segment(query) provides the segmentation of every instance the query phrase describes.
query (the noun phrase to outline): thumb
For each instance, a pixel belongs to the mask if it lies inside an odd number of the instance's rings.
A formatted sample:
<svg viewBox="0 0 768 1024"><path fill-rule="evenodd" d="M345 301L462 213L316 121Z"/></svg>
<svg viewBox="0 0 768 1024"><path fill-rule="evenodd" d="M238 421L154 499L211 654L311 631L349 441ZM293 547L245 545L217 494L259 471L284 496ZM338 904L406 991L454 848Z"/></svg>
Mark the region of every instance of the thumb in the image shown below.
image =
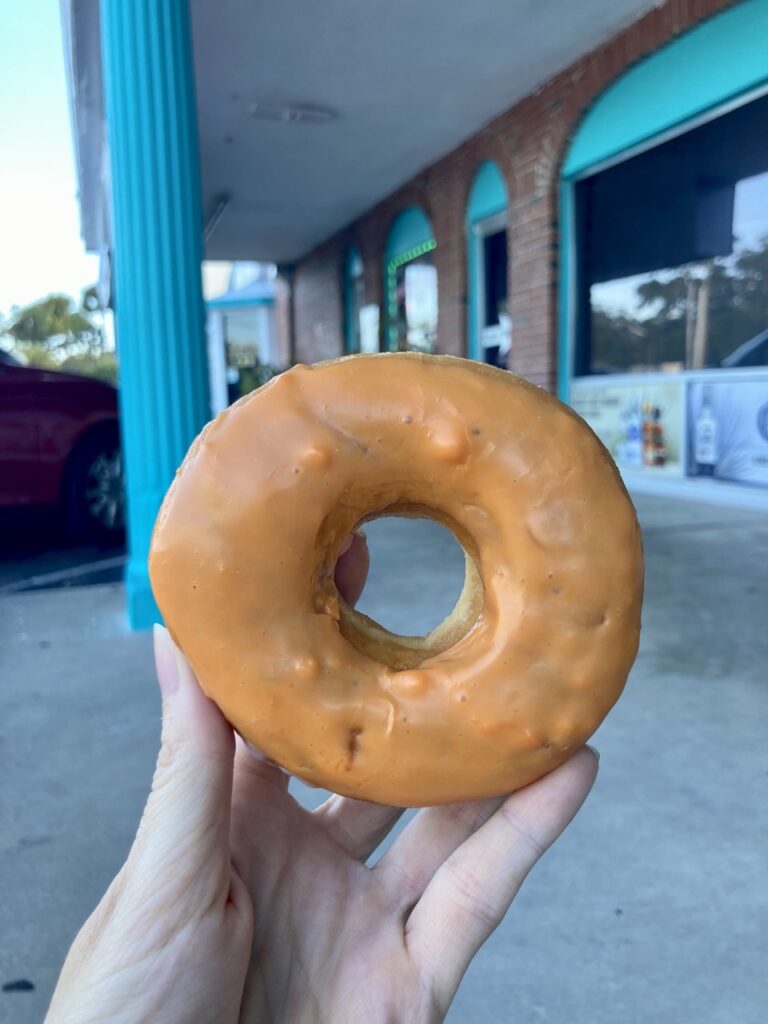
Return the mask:
<svg viewBox="0 0 768 1024"><path fill-rule="evenodd" d="M163 714L161 744L151 790L130 858L136 868L147 867L154 873L167 871L180 881L201 874L215 884L229 885L229 828L234 752L233 731L215 704L204 695L186 660L163 627L156 626L154 633L155 660L162 697Z"/></svg>
<svg viewBox="0 0 768 1024"><path fill-rule="evenodd" d="M335 569L335 580L337 588L344 599L350 606L354 606L362 594L369 571L369 554L366 535L362 530L355 530L347 539L340 552Z"/></svg>

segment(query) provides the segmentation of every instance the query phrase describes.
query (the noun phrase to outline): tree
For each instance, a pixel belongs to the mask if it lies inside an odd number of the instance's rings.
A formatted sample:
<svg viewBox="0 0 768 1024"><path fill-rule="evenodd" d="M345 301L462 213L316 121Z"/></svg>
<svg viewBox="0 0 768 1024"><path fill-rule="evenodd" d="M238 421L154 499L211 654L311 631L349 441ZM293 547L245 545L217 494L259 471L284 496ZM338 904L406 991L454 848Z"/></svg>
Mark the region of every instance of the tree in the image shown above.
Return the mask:
<svg viewBox="0 0 768 1024"><path fill-rule="evenodd" d="M592 367L601 372L621 372L628 369L654 368L663 363L690 365L697 317L702 317L702 304L706 305L706 326L702 347L703 365L717 366L742 344L768 328L768 236L750 248L743 248L731 256L682 267L677 273L649 278L637 286L633 312L613 313L596 305L592 310Z"/></svg>
<svg viewBox="0 0 768 1024"><path fill-rule="evenodd" d="M59 362L69 357L87 355L98 358L105 350L104 333L88 314L89 310L83 305L78 310L70 297L62 295L51 295L16 312L3 331L14 343L27 348L39 347L42 352L54 355ZM89 293L85 292L84 301L90 301Z"/></svg>

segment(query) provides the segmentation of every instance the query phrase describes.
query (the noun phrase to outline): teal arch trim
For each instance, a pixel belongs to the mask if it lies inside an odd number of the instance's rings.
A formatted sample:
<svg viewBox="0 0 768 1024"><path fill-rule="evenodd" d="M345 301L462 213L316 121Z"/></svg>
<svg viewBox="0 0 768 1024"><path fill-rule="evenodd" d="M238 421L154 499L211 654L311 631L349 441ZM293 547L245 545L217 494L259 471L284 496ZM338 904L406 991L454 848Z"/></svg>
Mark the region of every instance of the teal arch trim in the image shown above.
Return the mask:
<svg viewBox="0 0 768 1024"><path fill-rule="evenodd" d="M705 116L716 116L718 109L747 98L749 94L768 87L768 0L747 0L696 27L630 69L602 94L585 118L570 147L563 168L560 192L560 281L558 311L558 351L557 384L559 398L568 401L573 357L573 319L575 256L574 203L573 182L594 172L605 161L620 159L635 147L650 144L672 130L684 131L685 125Z"/></svg>
<svg viewBox="0 0 768 1024"><path fill-rule="evenodd" d="M346 250L343 273L343 305L344 327L344 346L346 354L352 354L359 351L353 316L355 297L356 282L362 275L364 270L361 252L358 246L350 245Z"/></svg>
<svg viewBox="0 0 768 1024"><path fill-rule="evenodd" d="M386 321L385 342L387 350L392 351L396 345L396 326L397 312L396 289L396 275L398 268L437 248L437 243L433 236L431 223L425 213L417 207L410 207L400 213L394 220L389 233L385 249L385 275L384 290L386 306Z"/></svg>
<svg viewBox="0 0 768 1024"><path fill-rule="evenodd" d="M573 337L574 311L572 307L576 295L575 280L575 246L576 242L574 226L574 184L565 180L560 185L560 231L558 321L556 383L557 395L564 403L569 401L574 352Z"/></svg>
<svg viewBox="0 0 768 1024"><path fill-rule="evenodd" d="M345 258L345 275L348 279L361 276L363 272L363 264L362 255L359 246L352 244L347 247Z"/></svg>
<svg viewBox="0 0 768 1024"><path fill-rule="evenodd" d="M478 324L478 314L479 300L477 275L480 262L480 251L481 239L478 233L473 230L473 226L486 219L503 212L508 209L508 193L504 179L497 165L493 161L487 160L480 165L470 190L466 214L467 232L467 277L468 293L467 354L469 358L478 360L482 357Z"/></svg>
<svg viewBox="0 0 768 1024"><path fill-rule="evenodd" d="M390 228L385 249L385 263L389 263L394 259L401 257L403 253L433 240L433 232L431 224L425 213L417 207L411 207L402 211L394 220Z"/></svg>
<svg viewBox="0 0 768 1024"><path fill-rule="evenodd" d="M275 299L272 297L252 297L250 298L218 299L208 300L205 305L207 310L224 310L254 308L265 306L275 306Z"/></svg>
<svg viewBox="0 0 768 1024"><path fill-rule="evenodd" d="M488 160L480 165L470 190L466 218L468 223L472 224L501 212L508 207L508 195L504 178L495 162Z"/></svg>
<svg viewBox="0 0 768 1024"><path fill-rule="evenodd" d="M586 116L569 149L563 172L566 177L583 174L586 169L613 157L764 83L768 75L768 0L746 0L704 22L634 66L605 91Z"/></svg>

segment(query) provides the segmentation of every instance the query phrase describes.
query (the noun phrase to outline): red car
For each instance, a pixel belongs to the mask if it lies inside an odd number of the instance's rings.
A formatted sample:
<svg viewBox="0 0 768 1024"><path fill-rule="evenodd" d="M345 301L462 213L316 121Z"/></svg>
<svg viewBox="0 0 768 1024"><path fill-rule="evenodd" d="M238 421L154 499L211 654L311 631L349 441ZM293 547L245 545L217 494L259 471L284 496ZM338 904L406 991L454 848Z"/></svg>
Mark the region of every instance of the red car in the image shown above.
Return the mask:
<svg viewBox="0 0 768 1024"><path fill-rule="evenodd" d="M0 350L0 508L27 506L59 506L68 532L73 538L110 542L119 540L123 531L123 487L117 404L117 390L109 384L90 378L24 366L9 354Z"/></svg>

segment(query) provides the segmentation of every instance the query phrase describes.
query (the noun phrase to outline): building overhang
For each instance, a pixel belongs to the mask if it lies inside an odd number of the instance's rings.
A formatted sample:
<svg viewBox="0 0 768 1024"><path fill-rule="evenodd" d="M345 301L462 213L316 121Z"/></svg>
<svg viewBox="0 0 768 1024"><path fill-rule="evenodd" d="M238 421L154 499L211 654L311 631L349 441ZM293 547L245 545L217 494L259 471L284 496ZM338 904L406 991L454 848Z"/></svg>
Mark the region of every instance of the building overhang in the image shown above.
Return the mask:
<svg viewBox="0 0 768 1024"><path fill-rule="evenodd" d="M249 0L191 0L204 212L209 223L205 255L212 259L253 259L292 263L572 63L656 5L648 0L559 0L545 5L535 0L479 0L472 4L447 4L442 0L370 0L363 4L326 0L322 3L255 5ZM89 250L101 249L109 232L99 33L98 0L61 0L84 239Z"/></svg>

